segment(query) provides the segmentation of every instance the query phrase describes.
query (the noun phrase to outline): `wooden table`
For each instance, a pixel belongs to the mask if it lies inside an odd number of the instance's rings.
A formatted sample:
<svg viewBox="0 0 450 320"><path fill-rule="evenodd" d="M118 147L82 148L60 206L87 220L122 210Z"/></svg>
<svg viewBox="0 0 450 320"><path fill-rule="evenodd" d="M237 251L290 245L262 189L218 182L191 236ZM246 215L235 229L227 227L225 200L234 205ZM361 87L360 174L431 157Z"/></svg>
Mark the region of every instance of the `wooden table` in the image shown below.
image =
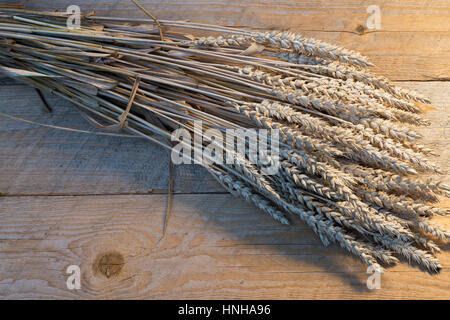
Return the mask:
<svg viewBox="0 0 450 320"><path fill-rule="evenodd" d="M432 276L404 263L389 270L381 277L381 290L368 290L366 266L336 246L324 248L311 230L299 221L289 227L279 225L250 205L225 193L202 168L195 166L177 166L174 170L174 199L166 233L162 233L169 177L167 152L145 141L68 132L40 127L0 117L0 297L4 299L21 298L98 298L172 299L177 298L209 299L228 298L273 299L392 299L415 298L450 299L450 262L449 245L439 256L444 267L440 275ZM334 1L326 8L323 1L274 1L198 0L142 1L159 18L184 19L228 25L243 25L258 28L289 29L361 51L377 65L376 71L389 77L405 87L415 89L427 95L439 110L428 113L433 125L423 129L425 144L434 146L441 155L435 160L444 169L449 169L450 105L450 6L448 1L376 1L381 9L381 30L369 31L366 26L366 9L373 1ZM51 114L45 112L35 90L2 78L0 89L0 111L44 123L88 130L93 130L67 103L49 95L45 96L55 112ZM99 14L144 17L130 1L104 0L101 5L92 0L77 1L83 10L95 9ZM18 1L36 9L63 9L73 2L60 0ZM79 265L81 269L81 290L68 290L66 268L71 265ZM440 223L450 229L450 218L435 218ZM449 174L440 178L449 183ZM440 206L450 207L447 199Z"/></svg>

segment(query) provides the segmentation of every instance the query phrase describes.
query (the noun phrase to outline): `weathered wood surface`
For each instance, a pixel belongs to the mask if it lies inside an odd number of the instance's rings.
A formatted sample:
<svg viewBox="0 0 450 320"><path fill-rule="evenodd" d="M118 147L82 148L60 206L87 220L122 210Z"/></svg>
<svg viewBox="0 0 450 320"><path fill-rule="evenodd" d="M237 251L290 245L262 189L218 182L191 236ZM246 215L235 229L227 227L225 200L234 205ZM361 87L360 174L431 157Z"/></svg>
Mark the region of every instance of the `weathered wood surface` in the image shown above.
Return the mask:
<svg viewBox="0 0 450 320"><path fill-rule="evenodd" d="M62 195L85 194L119 194L161 192L168 189L169 175L168 171L169 153L162 148L143 139L132 139L62 131L16 121L0 116L0 168L2 175L0 182L0 192L5 195ZM0 86L0 111L15 116L46 124L98 132L81 117L79 113L65 101L49 94L45 95L47 101L53 108L53 113L43 111L43 103L34 89L24 85ZM174 167L174 191L187 193L223 191L214 178L205 172L200 166L183 165Z"/></svg>
<svg viewBox="0 0 450 320"><path fill-rule="evenodd" d="M7 298L309 298L379 298L386 299L419 298L450 299L450 256L447 248L440 256L444 269L439 276L431 276L404 264L391 269L382 278L382 289L374 292L366 288L366 266L337 247L323 248L313 233L300 222L292 227L278 225L249 205L228 195L210 194L176 194L166 236L156 245L162 234L162 224L167 195L135 195L158 189L167 189L167 172L166 152L146 142L118 138L86 135L33 126L0 117L0 190L5 196L0 199L0 298ZM20 85L0 86L2 101L0 110L36 121L91 130L78 114L65 107L63 101L46 96L56 113L50 115L43 112L33 90ZM426 93L441 110L428 113L433 122L431 127L423 129L425 143L434 146L442 155L435 161L448 170L449 110L450 83L428 82L424 83L410 82L402 85ZM200 167L186 166L174 176L178 192L223 192ZM119 253L124 259L123 270L109 279L96 269L99 257L111 251ZM66 288L66 267L72 264L80 265L83 276L81 291L71 291ZM450 218L439 218L438 222L450 228ZM444 201L441 206L450 207L450 201ZM155 165L145 165L149 158ZM49 194L78 196L48 196ZM442 179L449 181L447 174Z"/></svg>
<svg viewBox="0 0 450 320"><path fill-rule="evenodd" d="M69 132L19 122L0 116L0 170L2 174L0 181L0 192L5 195L60 195L115 194L136 194L154 192L164 192L168 187L169 175L167 171L169 156L165 150L144 140L140 140ZM0 86L0 111L16 116L42 123L85 130L97 131L63 100L47 94L46 99L55 111L51 114L44 112L42 103L34 89L23 85ZM439 110L430 112L426 115L432 122L432 126L419 129L425 136L422 142L431 145L442 155L434 160L443 168L447 168L450 154L448 143L450 136L450 82L400 82L405 87L418 90L430 97ZM175 166L174 175L174 190L178 193L190 193L223 192L223 190L211 176L199 166L191 165ZM450 184L449 176L445 175L440 178Z"/></svg>
<svg viewBox="0 0 450 320"><path fill-rule="evenodd" d="M192 166L176 167L174 174L175 188L174 203L166 234L161 240L167 195L149 193L165 193L168 185L167 152L144 141L66 132L13 121L0 116L0 191L4 196L0 198L0 299L23 298L237 298L310 299L314 298L415 299L450 299L450 257L448 245L439 257L444 267L440 275L431 276L405 264L390 269L382 277L381 290L369 291L366 286L366 267L340 248L323 248L311 230L297 220L292 227L278 225L248 204L227 194L201 168ZM161 19L186 19L230 25L249 25L259 28L290 29L362 51L378 65L379 72L395 79L412 81L398 83L428 95L439 109L428 114L433 126L422 129L425 144L433 145L441 155L436 161L444 170L449 170L450 106L450 82L428 82L416 80L448 79L450 75L450 7L447 1L378 1L382 14L382 29L373 33L364 29L369 1L336 1L325 5L323 1L246 2L230 0L204 1L156 1L140 0ZM40 122L81 129L94 130L62 100L46 95L55 112L46 115L34 90L0 78L0 111ZM144 17L128 0L79 0L82 10L95 9L99 14ZM66 268L71 264L81 265L83 289L72 291L66 288ZM13 1L38 9L63 9L73 2L65 0ZM450 218L438 218L437 222L450 229ZM108 263L100 257L112 252L118 255ZM450 209L450 201L444 200L440 205ZM449 184L449 174L442 177Z"/></svg>
<svg viewBox="0 0 450 320"><path fill-rule="evenodd" d="M324 248L310 229L295 220L292 227L276 225L270 217L263 216L248 204L229 195L176 195L166 234L162 239L162 224L166 203L166 195L138 195L51 197L5 197L0 200L0 257L0 298L117 298L217 299L224 298L281 299L324 299L349 298L370 299L374 298L393 299L410 298L450 299L450 256L446 254L439 255L444 267L440 276L433 276L403 264L391 269L381 277L381 289L371 291L366 288L367 275L365 266L339 248L334 247ZM80 265L82 277L80 290L68 290L66 286L66 270L69 265ZM102 271L106 266L98 266L102 256L112 252L119 254L120 267L110 262L109 279ZM443 225L450 227L449 219L440 219Z"/></svg>
<svg viewBox="0 0 450 320"><path fill-rule="evenodd" d="M378 66L375 70L394 80L450 80L450 6L448 0L428 1L413 0L395 1L386 0L382 1L341 0L324 2L319 0L301 1L255 1L219 0L212 2L208 0L176 0L168 1L143 0L139 2L160 19L184 20L236 26L247 26L255 28L292 30L352 49L356 49L368 56ZM95 10L98 15L146 18L146 16L129 0L80 0L76 2L84 11ZM65 0L41 0L39 1L18 1L31 8L40 9L65 10L73 2ZM367 20L370 15L366 10L371 5L379 5L381 12L381 30L367 30Z"/></svg>

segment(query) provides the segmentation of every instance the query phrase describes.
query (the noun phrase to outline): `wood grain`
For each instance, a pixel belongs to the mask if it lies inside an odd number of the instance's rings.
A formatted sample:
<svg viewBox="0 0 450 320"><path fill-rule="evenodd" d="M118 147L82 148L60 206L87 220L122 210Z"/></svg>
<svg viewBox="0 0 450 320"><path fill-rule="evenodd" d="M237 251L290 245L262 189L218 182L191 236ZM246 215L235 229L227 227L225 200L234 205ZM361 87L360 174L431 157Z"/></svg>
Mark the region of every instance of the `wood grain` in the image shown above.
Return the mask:
<svg viewBox="0 0 450 320"><path fill-rule="evenodd" d="M168 189L168 154L165 150L146 141L75 133L40 127L16 121L0 116L0 170L2 174L0 181L0 192L5 195L48 195L133 194L163 192ZM47 95L46 98L55 111L51 115L42 110L42 104L33 88L21 85L0 86L0 110L12 115L43 123L86 130L96 130L63 100ZM440 155L435 161L443 169L448 169L450 129L450 82L400 82L399 85L422 92L431 98L435 106L440 109L428 113L426 117L432 120L432 126L419 129L425 135L421 143L433 146ZM223 192L223 190L205 170L195 165L174 166L174 192L187 193ZM438 178L450 185L450 177L445 175Z"/></svg>
<svg viewBox="0 0 450 320"><path fill-rule="evenodd" d="M84 194L120 194L162 192L168 189L169 176L168 172L169 156L167 151L143 139L132 139L70 132L47 128L16 121L0 116L0 169L3 176L0 180L0 192L5 195L61 195ZM47 101L53 109L53 113L43 112L43 105L34 89L23 85L0 86L0 111L36 122L84 130L95 131L90 124L83 119L78 112L65 101L50 95L45 95ZM174 192L224 192L217 182L199 166L193 165L175 166L174 175Z"/></svg>
<svg viewBox="0 0 450 320"><path fill-rule="evenodd" d="M173 0L169 1L153 0L140 0L139 3L157 15L159 19L195 19L202 22L213 22L223 25L235 25L261 27L296 28L307 30L338 31L355 32L359 23L365 26L368 15L366 10L368 6L375 4L379 6L383 15L382 17L383 31L413 31L424 32L449 30L450 26L448 19L450 12L448 1L444 0L436 0L424 2L419 0L381 1L341 0L326 2L319 0L297 1L288 0L282 1L261 0L257 1L217 0L213 2L206 0ZM82 10L88 11L95 10L98 15L108 14L142 18L146 15L129 0L104 0L100 2L92 0L80 0L76 1ZM41 0L37 1L17 1L32 9L65 10L71 2L66 0Z"/></svg>
<svg viewBox="0 0 450 320"><path fill-rule="evenodd" d="M162 221L166 203L165 195L117 195L111 196L43 197L0 197L0 256L0 299L23 298L40 299L44 298L157 299L198 299L241 298L264 299L358 298L365 299L419 299L423 298L450 299L450 254L439 255L444 268L439 276L433 276L405 264L390 269L381 277L381 290L368 290L366 286L366 266L335 246L324 248L310 229L294 218L292 227L275 224L270 217L264 216L248 204L229 195L175 195L172 213L166 234L162 239ZM97 270L98 258L111 251L123 256L123 265L119 273L108 278ZM81 290L68 290L66 286L66 270L69 265L79 265L82 273ZM443 225L450 226L450 220L441 219Z"/></svg>
<svg viewBox="0 0 450 320"><path fill-rule="evenodd" d="M211 194L176 194L167 233L161 241L163 216L167 200L165 195L100 195L110 193L143 193L157 186L165 188L165 183L158 180L162 173L168 174L163 164L158 169L146 168L142 176L137 175L143 167L137 149L148 150L159 164L165 153L146 142L124 142L118 138L101 137L85 138L65 132L40 128L0 119L0 149L1 191L8 195L0 198L0 298L152 298L156 299L193 298L311 299L315 298L413 299L430 298L447 300L450 296L450 257L447 246L440 258L444 268L439 276L431 276L405 264L390 269L382 278L382 290L369 291L365 285L367 277L365 266L338 247L323 248L311 230L296 220L292 228L278 225L248 204L229 195ZM401 83L406 87L419 90L430 97L440 109L427 114L433 123L431 127L422 129L426 143L435 147L442 154L436 160L442 168L448 169L449 111L450 82ZM39 101L28 100L34 94L31 89L15 85L0 88L4 102L0 108L14 114L40 121L89 129L76 113L72 113L58 100L47 97L50 103L60 107L62 112L49 116L38 109ZM111 252L119 253L125 261L120 273L110 279L99 273L97 264L101 256ZM83 275L81 291L67 290L65 269L72 264L80 264ZM174 180L185 179L185 187L189 188L190 177L196 177L191 186L191 192L198 192L196 181L209 178L203 170L196 172L193 166L186 166L185 175L178 173ZM435 219L445 227L450 227L450 218ZM50 194L78 194L74 197L45 195ZM450 209L448 199L440 204ZM130 154L140 159L130 162ZM440 177L449 182L449 176ZM41 195L34 198L26 194Z"/></svg>
<svg viewBox="0 0 450 320"><path fill-rule="evenodd" d="M450 80L450 5L447 0L431 1L406 0L402 1L380 1L340 0L329 2L317 1L253 1L219 0L212 2L208 0L174 0L168 1L143 0L139 2L160 19L185 20L235 26L246 26L254 28L291 30L352 49L356 49L369 57L378 66L375 70L393 80ZM98 15L146 18L144 14L129 0L105 0L100 2L92 0L81 0L76 3L85 11L95 10ZM37 9L65 10L73 2L69 0L40 0L31 2L27 1L18 1L30 8ZM367 30L367 20L370 14L366 11L369 5L379 5L381 12L381 30Z"/></svg>
<svg viewBox="0 0 450 320"><path fill-rule="evenodd" d="M0 116L0 191L4 196L0 198L0 299L28 298L89 299L221 299L225 298L270 299L450 299L450 254L448 245L439 257L444 267L440 275L432 276L404 263L389 270L382 276L381 290L368 290L366 286L366 266L338 247L324 248L310 229L295 219L290 227L279 225L245 202L226 194L202 168L195 166L177 166L174 174L175 196L166 234L162 238L162 226L167 200L166 192L168 184L168 156L165 151L145 141L65 132L12 121ZM440 155L435 161L444 170L449 171L450 107L450 54L450 6L447 0L376 1L381 9L381 31L366 30L367 8L373 1L341 0L326 3L319 0L300 1L174 0L139 0L160 19L186 19L202 22L270 29L289 29L361 51L377 65L376 71L400 82L402 86L417 90L428 96L439 109L428 113L433 125L420 131L424 134L423 144L434 146ZM42 111L42 104L34 90L3 78L0 82L0 111L40 122L88 130L94 130L62 100L46 95L55 112L51 115ZM99 15L113 15L144 18L143 14L128 0L78 0L82 10L96 10ZM66 0L13 1L33 9L63 10L74 2ZM80 265L82 274L82 290L68 290L66 269L71 264ZM109 268L108 262L121 271L108 277L101 272ZM450 229L450 218L435 218L438 223ZM110 254L122 257L115 262L104 258ZM444 199L440 205L450 209L450 199ZM439 178L450 185L450 177L447 173Z"/></svg>

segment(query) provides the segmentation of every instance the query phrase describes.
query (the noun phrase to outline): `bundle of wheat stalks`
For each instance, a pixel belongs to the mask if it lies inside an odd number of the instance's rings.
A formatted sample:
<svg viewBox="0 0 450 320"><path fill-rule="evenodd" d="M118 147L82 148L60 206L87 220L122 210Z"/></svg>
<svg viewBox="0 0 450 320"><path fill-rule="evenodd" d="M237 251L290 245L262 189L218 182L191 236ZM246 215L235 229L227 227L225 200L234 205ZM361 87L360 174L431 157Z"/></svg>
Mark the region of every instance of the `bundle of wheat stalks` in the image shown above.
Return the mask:
<svg viewBox="0 0 450 320"><path fill-rule="evenodd" d="M440 250L437 243L449 242L450 232L431 222L429 217L448 214L430 203L438 201L438 195L449 196L449 189L438 182L421 180L419 174L440 172L427 157L433 152L416 142L421 136L411 127L429 124L420 114L429 101L417 93L395 86L386 79L367 71L370 64L366 58L355 52L289 32L263 32L178 21L141 20L84 15L79 29L66 28L66 13L2 9L0 19L0 70L40 90L46 90L73 103L89 121L104 129L121 130L147 138L169 149L172 130L183 128L195 134L194 120L202 120L202 130L213 128L217 130L259 128L279 130L279 171L272 175L263 175L263 167L273 160L266 154L264 161L250 162L248 153L243 156L235 151L235 145L222 145L224 149L234 155L232 163L202 163L228 191L249 201L281 223L288 224L289 215L296 215L311 227L325 245L336 243L375 268L396 264L401 257L431 272L438 272L442 267L434 254ZM197 37L184 33L190 29L209 36Z"/></svg>

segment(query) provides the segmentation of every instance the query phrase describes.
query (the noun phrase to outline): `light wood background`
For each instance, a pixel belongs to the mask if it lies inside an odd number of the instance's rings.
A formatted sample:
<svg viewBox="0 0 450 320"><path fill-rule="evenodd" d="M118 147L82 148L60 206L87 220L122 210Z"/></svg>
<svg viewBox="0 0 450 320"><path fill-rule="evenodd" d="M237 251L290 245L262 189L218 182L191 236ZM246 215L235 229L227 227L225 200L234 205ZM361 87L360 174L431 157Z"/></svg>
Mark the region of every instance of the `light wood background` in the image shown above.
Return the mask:
<svg viewBox="0 0 450 320"><path fill-rule="evenodd" d="M297 220L291 228L277 224L250 205L225 193L202 168L195 166L177 166L174 171L175 191L173 206L166 234L162 237L162 226L167 200L168 174L168 153L160 148L143 141L65 132L22 123L0 117L0 274L0 298L139 299L171 299L180 298L203 299L236 298L259 299L423 299L450 299L450 262L449 245L439 256L444 267L440 275L431 276L405 264L391 268L381 277L381 290L369 290L366 286L366 266L337 247L324 248L310 229ZM433 126L421 130L425 136L423 143L434 146L441 156L435 159L443 169L449 169L450 103L450 7L449 1L284 1L184 0L156 1L140 0L160 19L183 19L228 25L243 25L258 28L289 29L361 51L377 65L376 71L398 81L401 86L418 90L428 96L439 109L428 114ZM51 114L45 113L36 91L7 79L0 79L0 111L48 124L92 130L90 126L62 100L46 95L55 112ZM127 0L78 0L82 10L96 10L99 15L144 16ZM63 9L75 1L55 0L5 2L24 4L33 9ZM381 30L368 32L366 7L375 3L381 7ZM81 290L68 290L66 268L70 265L80 265L82 275ZM450 218L434 219L450 229ZM444 200L440 206L450 207L450 201ZM449 184L450 177L445 175L440 178Z"/></svg>

